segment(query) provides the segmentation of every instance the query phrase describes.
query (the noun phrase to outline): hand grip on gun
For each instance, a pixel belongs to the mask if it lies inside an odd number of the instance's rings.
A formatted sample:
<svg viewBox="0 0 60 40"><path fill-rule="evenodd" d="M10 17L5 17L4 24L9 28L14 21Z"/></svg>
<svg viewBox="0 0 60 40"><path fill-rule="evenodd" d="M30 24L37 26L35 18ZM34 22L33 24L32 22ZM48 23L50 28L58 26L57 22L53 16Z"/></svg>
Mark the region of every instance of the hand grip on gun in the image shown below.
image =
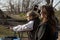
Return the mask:
<svg viewBox="0 0 60 40"><path fill-rule="evenodd" d="M6 27L6 29L9 29L13 31L13 27Z"/></svg>

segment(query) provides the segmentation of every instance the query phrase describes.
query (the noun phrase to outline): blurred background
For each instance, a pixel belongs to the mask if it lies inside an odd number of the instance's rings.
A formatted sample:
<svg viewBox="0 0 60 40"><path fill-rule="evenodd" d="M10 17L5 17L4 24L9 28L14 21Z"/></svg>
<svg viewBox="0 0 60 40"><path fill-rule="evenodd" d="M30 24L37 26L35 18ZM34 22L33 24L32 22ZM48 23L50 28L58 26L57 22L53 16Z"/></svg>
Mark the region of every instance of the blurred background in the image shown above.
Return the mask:
<svg viewBox="0 0 60 40"><path fill-rule="evenodd" d="M50 5L54 7L54 9L57 19L58 17L59 23L59 27L58 25L59 29L59 36L58 40L60 40L60 0L0 0L0 37L13 36L14 36L14 32L16 36L19 37L20 35L24 38L26 38L28 37L28 32L16 32L16 33L11 30L8 29L8 27L12 27L17 25L20 24L21 25L27 23L26 17L26 13L31 10L33 10L35 5L39 6L38 7L39 10L41 6L44 5ZM21 39L23 40L25 40L23 39ZM25 39L26 40L28 39Z"/></svg>

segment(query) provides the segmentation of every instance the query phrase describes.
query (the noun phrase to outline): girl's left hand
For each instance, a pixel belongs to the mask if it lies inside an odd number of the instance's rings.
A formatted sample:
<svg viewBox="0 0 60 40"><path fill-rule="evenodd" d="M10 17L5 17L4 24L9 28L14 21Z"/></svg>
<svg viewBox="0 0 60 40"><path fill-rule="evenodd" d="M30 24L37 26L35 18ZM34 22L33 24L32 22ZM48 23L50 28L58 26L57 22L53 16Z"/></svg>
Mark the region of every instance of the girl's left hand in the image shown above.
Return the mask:
<svg viewBox="0 0 60 40"><path fill-rule="evenodd" d="M14 28L10 27L11 30L14 30L12 29Z"/></svg>

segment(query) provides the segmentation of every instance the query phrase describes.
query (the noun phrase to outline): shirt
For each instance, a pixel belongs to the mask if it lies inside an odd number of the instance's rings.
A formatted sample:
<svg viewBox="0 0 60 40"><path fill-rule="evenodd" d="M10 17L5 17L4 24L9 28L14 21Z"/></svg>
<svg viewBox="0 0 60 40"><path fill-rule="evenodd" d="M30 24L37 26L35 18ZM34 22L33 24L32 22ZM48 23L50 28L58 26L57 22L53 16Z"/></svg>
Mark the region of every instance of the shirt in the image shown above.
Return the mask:
<svg viewBox="0 0 60 40"><path fill-rule="evenodd" d="M14 27L13 26L13 31L28 31L29 29L29 31L32 30L33 30L33 25L34 21L29 21L29 22L23 25L18 25Z"/></svg>

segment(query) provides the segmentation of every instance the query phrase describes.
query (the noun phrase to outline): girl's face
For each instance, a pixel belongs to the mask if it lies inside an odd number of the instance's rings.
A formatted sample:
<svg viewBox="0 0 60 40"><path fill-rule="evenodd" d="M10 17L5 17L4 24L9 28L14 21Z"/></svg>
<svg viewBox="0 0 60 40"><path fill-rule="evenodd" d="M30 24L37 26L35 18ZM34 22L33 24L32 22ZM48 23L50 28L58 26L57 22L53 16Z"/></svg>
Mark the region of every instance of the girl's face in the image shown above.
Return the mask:
<svg viewBox="0 0 60 40"><path fill-rule="evenodd" d="M41 18L47 17L46 16L46 9L45 8L41 8L41 10L40 15L41 13Z"/></svg>
<svg viewBox="0 0 60 40"><path fill-rule="evenodd" d="M40 15L41 13L41 18L43 18L43 14L41 9Z"/></svg>
<svg viewBox="0 0 60 40"><path fill-rule="evenodd" d="M28 21L32 19L32 16L29 16L28 12L27 15L27 19Z"/></svg>

